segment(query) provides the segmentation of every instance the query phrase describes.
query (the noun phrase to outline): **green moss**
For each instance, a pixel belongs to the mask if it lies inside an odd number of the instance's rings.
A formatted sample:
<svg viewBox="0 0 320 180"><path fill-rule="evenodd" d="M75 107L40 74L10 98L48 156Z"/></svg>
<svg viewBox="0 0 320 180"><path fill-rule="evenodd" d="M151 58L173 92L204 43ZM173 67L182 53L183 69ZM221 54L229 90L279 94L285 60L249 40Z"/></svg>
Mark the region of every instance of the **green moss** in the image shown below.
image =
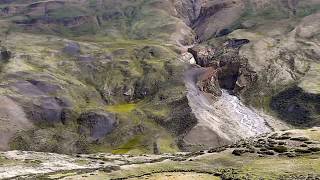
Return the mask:
<svg viewBox="0 0 320 180"><path fill-rule="evenodd" d="M128 142L121 146L119 148L112 151L113 154L123 154L127 153L132 150L139 149L139 147L137 146L139 146L141 142L143 137L139 135L136 136L128 141Z"/></svg>
<svg viewBox="0 0 320 180"><path fill-rule="evenodd" d="M78 174L77 172L61 172L63 173L51 174L53 175L48 175L48 179L60 179L71 176L74 176Z"/></svg>
<svg viewBox="0 0 320 180"><path fill-rule="evenodd" d="M162 138L158 140L159 147L159 151L162 153L174 153L178 151L179 151L179 150L175 142L172 138Z"/></svg>
<svg viewBox="0 0 320 180"><path fill-rule="evenodd" d="M127 113L131 112L136 109L137 105L138 104L131 103L126 104L112 105L106 107L106 110L110 112L117 113Z"/></svg>
<svg viewBox="0 0 320 180"><path fill-rule="evenodd" d="M307 156L295 158L278 157L266 158L262 158L256 159L250 163L245 165L242 169L243 174L244 173L248 173L253 177L257 178L259 177L263 177L272 179L276 179L281 176L285 175L289 172L292 174L301 174L306 175L309 173L315 172L319 172L320 168L320 164L319 157L312 155L314 156Z"/></svg>

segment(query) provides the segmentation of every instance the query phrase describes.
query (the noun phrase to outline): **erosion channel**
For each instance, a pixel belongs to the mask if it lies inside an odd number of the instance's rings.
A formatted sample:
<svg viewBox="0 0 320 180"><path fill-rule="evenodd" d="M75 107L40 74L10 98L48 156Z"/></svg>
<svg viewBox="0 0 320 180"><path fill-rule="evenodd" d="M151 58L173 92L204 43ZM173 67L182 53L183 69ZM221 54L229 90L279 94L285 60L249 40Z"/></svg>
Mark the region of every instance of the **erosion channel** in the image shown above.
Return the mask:
<svg viewBox="0 0 320 180"><path fill-rule="evenodd" d="M244 40L235 40L229 40L225 47L224 53L227 56L218 58L214 55L220 51L210 47L191 47L188 51L192 53L186 53L182 56L188 57L190 64L188 69L184 75L184 81L188 92L187 96L189 105L198 121L197 125L192 128L184 138L185 142L191 147L188 148L197 147L217 147L231 143L241 139L259 135L265 133L270 132L273 128L268 124L273 119L264 113L247 106L240 99L237 94L250 85L250 81L254 81L254 72L249 71L244 59L239 58L237 52L239 47L234 48L229 45L236 41L239 42Z"/></svg>

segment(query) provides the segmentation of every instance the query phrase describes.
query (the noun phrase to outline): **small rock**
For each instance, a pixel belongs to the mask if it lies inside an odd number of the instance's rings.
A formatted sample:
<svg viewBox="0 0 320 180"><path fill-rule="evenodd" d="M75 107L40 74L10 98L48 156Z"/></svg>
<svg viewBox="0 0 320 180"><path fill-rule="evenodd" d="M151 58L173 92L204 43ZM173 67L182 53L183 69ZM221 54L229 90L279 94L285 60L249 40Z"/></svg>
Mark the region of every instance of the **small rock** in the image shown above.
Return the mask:
<svg viewBox="0 0 320 180"><path fill-rule="evenodd" d="M303 141L301 142L306 141L310 140L306 137L294 137L289 140L298 141Z"/></svg>
<svg viewBox="0 0 320 180"><path fill-rule="evenodd" d="M305 154L313 152L312 151L308 149L295 149L295 152L298 153Z"/></svg>
<svg viewBox="0 0 320 180"><path fill-rule="evenodd" d="M256 152L255 148L252 147L248 149L248 152L251 153L255 153Z"/></svg>
<svg viewBox="0 0 320 180"><path fill-rule="evenodd" d="M263 152L267 151L267 149L265 148L261 148L260 151Z"/></svg>
<svg viewBox="0 0 320 180"><path fill-rule="evenodd" d="M277 146L273 148L274 151L278 153L283 153L288 151L288 148L285 146Z"/></svg>
<svg viewBox="0 0 320 180"><path fill-rule="evenodd" d="M209 153L221 152L226 150L226 148L222 147L218 147L220 148L215 148L208 150L208 154Z"/></svg>
<svg viewBox="0 0 320 180"><path fill-rule="evenodd" d="M310 141L306 141L303 143L308 144L313 144L315 142Z"/></svg>
<svg viewBox="0 0 320 180"><path fill-rule="evenodd" d="M311 147L307 149L310 151L315 152L319 152L320 150L320 148L318 147Z"/></svg>
<svg viewBox="0 0 320 180"><path fill-rule="evenodd" d="M288 157L296 157L296 154L294 153L289 152L284 154L285 155Z"/></svg>
<svg viewBox="0 0 320 180"><path fill-rule="evenodd" d="M290 136L284 135L277 137L274 139L279 140L285 140L290 139Z"/></svg>
<svg viewBox="0 0 320 180"><path fill-rule="evenodd" d="M274 139L278 136L278 133L275 133L271 135L267 138Z"/></svg>
<svg viewBox="0 0 320 180"><path fill-rule="evenodd" d="M6 62L11 58L12 54L12 53L5 48L4 47L1 51L0 49L0 61L2 61Z"/></svg>
<svg viewBox="0 0 320 180"><path fill-rule="evenodd" d="M273 145L276 144L277 144L277 142L271 139L268 139L268 143Z"/></svg>
<svg viewBox="0 0 320 180"><path fill-rule="evenodd" d="M232 154L236 156L240 156L246 152L245 150L241 149L237 149L233 150Z"/></svg>
<svg viewBox="0 0 320 180"><path fill-rule="evenodd" d="M267 151L263 154L270 155L275 155L274 151L268 150L270 151Z"/></svg>
<svg viewBox="0 0 320 180"><path fill-rule="evenodd" d="M279 141L278 144L279 145L286 145L287 143L283 141Z"/></svg>
<svg viewBox="0 0 320 180"><path fill-rule="evenodd" d="M80 54L80 47L79 43L73 42L68 42L63 49L63 52L69 55L75 56Z"/></svg>

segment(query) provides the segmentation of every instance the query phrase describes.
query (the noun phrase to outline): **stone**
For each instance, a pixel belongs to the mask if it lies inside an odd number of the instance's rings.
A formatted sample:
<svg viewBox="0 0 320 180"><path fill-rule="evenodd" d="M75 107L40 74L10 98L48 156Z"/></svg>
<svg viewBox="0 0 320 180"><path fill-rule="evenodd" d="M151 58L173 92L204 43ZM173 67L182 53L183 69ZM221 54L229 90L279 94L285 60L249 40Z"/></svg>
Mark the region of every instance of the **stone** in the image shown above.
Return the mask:
<svg viewBox="0 0 320 180"><path fill-rule="evenodd" d="M0 61L2 61L7 62L12 56L12 54L10 50L9 52L6 48L2 48L2 50L0 50Z"/></svg>
<svg viewBox="0 0 320 180"><path fill-rule="evenodd" d="M233 150L232 154L236 156L240 156L246 152L246 150L242 149L237 149Z"/></svg>
<svg viewBox="0 0 320 180"><path fill-rule="evenodd" d="M286 145L287 143L283 141L279 141L278 144L279 145Z"/></svg>
<svg viewBox="0 0 320 180"><path fill-rule="evenodd" d="M39 96L44 95L46 94L42 91L35 85L27 81L15 81L17 82L10 83L9 86L11 87L20 94L26 96Z"/></svg>
<svg viewBox="0 0 320 180"><path fill-rule="evenodd" d="M283 153L288 151L288 148L285 146L275 146L277 147L273 147L273 150L278 153Z"/></svg>
<svg viewBox="0 0 320 180"><path fill-rule="evenodd" d="M183 53L180 57L180 60L184 62L192 64L196 64L196 61L192 54L188 52Z"/></svg>
<svg viewBox="0 0 320 180"><path fill-rule="evenodd" d="M295 152L298 153L302 154L311 153L312 151L308 149L295 149Z"/></svg>
<svg viewBox="0 0 320 180"><path fill-rule="evenodd" d="M310 151L315 152L319 152L320 150L320 148L318 147L311 147L307 149Z"/></svg>
<svg viewBox="0 0 320 180"><path fill-rule="evenodd" d="M63 52L67 54L72 56L76 56L80 54L80 47L79 43L73 42L68 42L63 49Z"/></svg>
<svg viewBox="0 0 320 180"><path fill-rule="evenodd" d="M274 151L269 150L269 151L264 152L264 154L268 155L272 155L270 156L275 155Z"/></svg>
<svg viewBox="0 0 320 180"><path fill-rule="evenodd" d="M288 152L283 155L286 155L288 157L296 157L297 155L296 154L291 152Z"/></svg>
<svg viewBox="0 0 320 180"><path fill-rule="evenodd" d="M41 123L49 124L62 123L65 114L64 113L64 109L66 109L70 108L71 104L67 99L63 99L56 97L41 97L40 99L36 98L31 103L30 101L31 105L25 107L29 119L33 120L34 122Z"/></svg>
<svg viewBox="0 0 320 180"><path fill-rule="evenodd" d="M92 56L88 55L81 55L78 57L78 61L83 62L91 62L95 60L96 59Z"/></svg>
<svg viewBox="0 0 320 180"><path fill-rule="evenodd" d="M277 142L271 139L268 139L269 146L270 144L273 145L277 144Z"/></svg>
<svg viewBox="0 0 320 180"><path fill-rule="evenodd" d="M78 119L78 122L80 126L79 128L79 132L87 137L90 141L94 141L99 140L103 138L108 134L112 132L117 126L118 123L115 116L113 114L105 112L99 111L92 111L90 112L82 113Z"/></svg>
<svg viewBox="0 0 320 180"><path fill-rule="evenodd" d="M274 139L279 140L285 140L290 139L290 136L284 135L277 137Z"/></svg>
<svg viewBox="0 0 320 180"><path fill-rule="evenodd" d="M306 141L303 143L308 144L313 144L315 142L311 141Z"/></svg>
<svg viewBox="0 0 320 180"><path fill-rule="evenodd" d="M239 48L244 45L250 42L248 39L230 39L227 43L227 47L232 48Z"/></svg>
<svg viewBox="0 0 320 180"><path fill-rule="evenodd" d="M197 47L190 48L189 47L188 52L192 54L197 64L203 67L207 67L211 65L209 64L212 63L212 58L215 56L216 52L214 48L210 47L196 46Z"/></svg>
<svg viewBox="0 0 320 180"><path fill-rule="evenodd" d="M26 80L36 87L41 91L47 94L53 94L57 93L57 91L61 89L61 87L57 85L49 83L48 81L44 81L31 79L32 80Z"/></svg>
<svg viewBox="0 0 320 180"><path fill-rule="evenodd" d="M301 142L306 141L310 140L306 137L294 137L289 140L296 141L303 141Z"/></svg>
<svg viewBox="0 0 320 180"><path fill-rule="evenodd" d="M223 147L217 147L219 148L215 148L208 150L208 153L212 153L225 151L227 149Z"/></svg>

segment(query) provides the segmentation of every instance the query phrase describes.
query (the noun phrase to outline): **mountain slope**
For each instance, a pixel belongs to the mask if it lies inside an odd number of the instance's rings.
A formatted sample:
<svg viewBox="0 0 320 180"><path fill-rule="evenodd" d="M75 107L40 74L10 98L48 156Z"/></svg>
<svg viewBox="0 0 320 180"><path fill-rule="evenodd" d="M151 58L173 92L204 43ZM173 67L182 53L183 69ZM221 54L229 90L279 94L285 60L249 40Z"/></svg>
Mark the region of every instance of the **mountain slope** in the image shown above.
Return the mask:
<svg viewBox="0 0 320 180"><path fill-rule="evenodd" d="M280 1L272 0L251 1L239 0L230 1L214 0L203 1L176 0L170 1L150 0L124 1L108 0L52 0L48 1L5 1L0 4L2 49L1 54L11 53L9 60L1 57L1 97L17 105L4 104L0 111L8 115L1 125L7 132L1 146L3 150L16 149L65 153L104 152L140 154L200 149L231 143L239 139L269 131L291 127L310 127L319 125L318 63L319 33L318 13L320 1L314 0L299 1L293 0ZM200 112L203 104L193 106L188 97L188 87L185 83L185 71L191 67L184 57L192 57L197 64L191 68L205 67L206 73L194 85L196 91L201 90L211 104L216 102L217 111L209 111L209 117ZM19 113L28 124L13 128L5 122L17 122L17 117L10 114L12 108ZM239 119L248 119L248 122L255 122L256 128L251 131L241 130L243 123L238 123ZM223 97L237 98L231 95L237 95L244 103L239 102L240 106L233 106ZM254 115L249 118L239 118L239 107ZM197 129L206 118L212 123L207 130ZM221 88L227 89L228 93L221 97ZM235 126L227 126L226 120ZM226 113L224 107L232 108ZM213 76L214 71L218 71L218 76ZM233 111L237 115L228 115Z"/></svg>

